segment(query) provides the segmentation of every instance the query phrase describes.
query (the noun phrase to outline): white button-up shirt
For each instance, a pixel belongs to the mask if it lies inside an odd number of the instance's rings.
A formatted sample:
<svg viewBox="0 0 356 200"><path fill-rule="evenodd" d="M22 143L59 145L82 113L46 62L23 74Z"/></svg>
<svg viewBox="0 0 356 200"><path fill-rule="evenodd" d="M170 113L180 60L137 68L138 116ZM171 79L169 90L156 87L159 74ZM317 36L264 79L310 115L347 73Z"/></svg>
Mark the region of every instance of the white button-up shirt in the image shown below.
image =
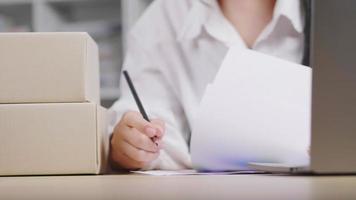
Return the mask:
<svg viewBox="0 0 356 200"><path fill-rule="evenodd" d="M216 0L155 0L130 32L128 38L128 48L123 68L128 70L143 104L150 118L160 118L166 122L166 133L163 139L164 147L158 159L151 163L146 169L179 169L192 167L189 151L189 142L191 131L191 127L197 108L207 86L214 78L229 47L237 45L243 48L248 48L237 31L223 15ZM251 49L298 63L302 62L303 50L303 16L300 0L277 0L272 20L261 33ZM112 107L113 118L111 124L111 128L115 126L125 112L129 110L137 110L137 107L127 85L122 77L120 89L120 98Z"/></svg>

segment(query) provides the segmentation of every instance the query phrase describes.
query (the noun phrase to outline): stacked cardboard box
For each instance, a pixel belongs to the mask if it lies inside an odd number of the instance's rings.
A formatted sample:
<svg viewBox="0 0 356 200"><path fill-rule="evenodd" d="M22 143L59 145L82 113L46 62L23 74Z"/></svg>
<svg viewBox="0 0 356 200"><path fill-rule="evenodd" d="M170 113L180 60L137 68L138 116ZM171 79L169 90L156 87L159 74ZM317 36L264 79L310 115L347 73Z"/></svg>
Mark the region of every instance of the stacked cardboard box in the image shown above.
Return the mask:
<svg viewBox="0 0 356 200"><path fill-rule="evenodd" d="M99 87L99 74L98 49L95 43L87 33L1 33L0 38L0 175L34 175L57 174L99 174L105 167L105 157L107 153L106 122L106 110L100 106Z"/></svg>

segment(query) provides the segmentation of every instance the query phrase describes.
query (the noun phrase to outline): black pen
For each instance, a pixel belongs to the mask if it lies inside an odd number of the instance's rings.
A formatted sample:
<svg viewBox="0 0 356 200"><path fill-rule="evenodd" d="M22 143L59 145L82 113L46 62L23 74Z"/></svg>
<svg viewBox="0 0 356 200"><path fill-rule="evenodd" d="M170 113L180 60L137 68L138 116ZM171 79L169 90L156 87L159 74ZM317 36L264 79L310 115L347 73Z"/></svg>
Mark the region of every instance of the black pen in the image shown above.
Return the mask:
<svg viewBox="0 0 356 200"><path fill-rule="evenodd" d="M144 108L136 91L134 86L128 73L125 69L123 72L123 73L128 84L132 94L138 107L141 114L142 114L143 118L149 122L150 122L149 118L148 117L147 113L146 113Z"/></svg>
<svg viewBox="0 0 356 200"><path fill-rule="evenodd" d="M124 69L123 73L128 84L131 92L139 109L139 110L143 117L146 121L150 122L150 121L147 114L137 93L135 88L127 71L125 70ZM154 143L158 146L157 139L158 141L158 137L156 136L151 138Z"/></svg>

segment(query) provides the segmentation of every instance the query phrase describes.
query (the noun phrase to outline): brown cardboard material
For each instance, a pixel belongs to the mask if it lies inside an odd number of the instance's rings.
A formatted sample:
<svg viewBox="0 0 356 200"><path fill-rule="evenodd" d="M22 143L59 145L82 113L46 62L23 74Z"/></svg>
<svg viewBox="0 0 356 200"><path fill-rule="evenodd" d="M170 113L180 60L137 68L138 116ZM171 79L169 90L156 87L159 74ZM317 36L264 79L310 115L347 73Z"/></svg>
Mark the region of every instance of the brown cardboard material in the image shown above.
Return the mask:
<svg viewBox="0 0 356 200"><path fill-rule="evenodd" d="M70 174L95 174L102 173L106 167L107 144L108 140L106 130L106 109L91 103L53 103L51 104L0 104L0 175L47 175Z"/></svg>
<svg viewBox="0 0 356 200"><path fill-rule="evenodd" d="M0 33L0 103L44 103L67 102L90 102L100 104L98 47L92 38L86 33Z"/></svg>

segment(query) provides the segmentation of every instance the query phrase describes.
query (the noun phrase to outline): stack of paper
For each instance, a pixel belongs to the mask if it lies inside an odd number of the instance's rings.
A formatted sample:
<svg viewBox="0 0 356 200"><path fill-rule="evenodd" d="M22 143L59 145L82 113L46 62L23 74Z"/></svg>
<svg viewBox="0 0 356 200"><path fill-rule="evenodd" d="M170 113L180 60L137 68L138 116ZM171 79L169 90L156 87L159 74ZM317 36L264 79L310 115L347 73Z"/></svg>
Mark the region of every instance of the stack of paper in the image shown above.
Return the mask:
<svg viewBox="0 0 356 200"><path fill-rule="evenodd" d="M193 126L191 145L191 153L194 166L198 169L219 171L230 170L246 170L248 162L259 162L301 164L308 164L309 160L308 150L310 141L311 107L311 68L245 49L232 48L228 53L213 84L209 85L203 98Z"/></svg>

